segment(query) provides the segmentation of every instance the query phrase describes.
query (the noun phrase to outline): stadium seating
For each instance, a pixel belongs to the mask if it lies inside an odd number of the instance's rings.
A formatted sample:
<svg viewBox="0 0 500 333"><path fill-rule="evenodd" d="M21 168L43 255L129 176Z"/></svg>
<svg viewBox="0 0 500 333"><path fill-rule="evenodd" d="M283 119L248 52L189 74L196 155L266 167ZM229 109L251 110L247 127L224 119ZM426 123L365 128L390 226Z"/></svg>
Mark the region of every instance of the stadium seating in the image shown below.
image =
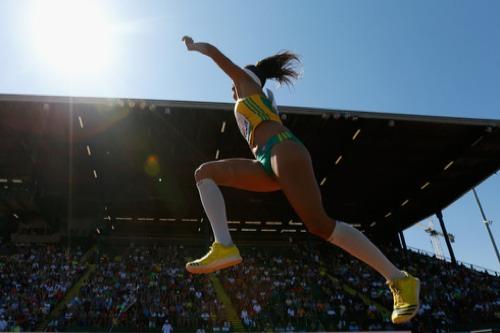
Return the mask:
<svg viewBox="0 0 500 333"><path fill-rule="evenodd" d="M45 328L49 331L136 331L159 332L167 320L177 332L280 331L330 331L410 329L414 331L459 330L498 326L500 309L500 277L458 266L410 251L405 258L398 250L384 249L402 267L422 280L422 305L418 315L410 324L394 327L387 318L392 306L392 298L382 278L370 268L340 250L325 243L308 243L266 247L256 245L240 247L245 262L238 266L209 275L191 275L184 268L186 259L199 255L204 248L178 245L134 245L119 247L100 248L99 256L85 254L87 250L76 246L69 250L61 245L17 246L2 252L0 264L0 329L31 331Z"/></svg>

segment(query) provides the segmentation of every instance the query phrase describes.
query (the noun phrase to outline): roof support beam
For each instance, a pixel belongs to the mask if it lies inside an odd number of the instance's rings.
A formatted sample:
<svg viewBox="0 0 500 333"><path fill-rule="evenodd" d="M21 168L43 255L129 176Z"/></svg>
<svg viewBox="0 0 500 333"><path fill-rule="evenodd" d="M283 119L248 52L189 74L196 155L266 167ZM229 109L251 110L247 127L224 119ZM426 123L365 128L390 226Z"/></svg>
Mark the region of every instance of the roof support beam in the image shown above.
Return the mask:
<svg viewBox="0 0 500 333"><path fill-rule="evenodd" d="M407 246L403 232L404 231L398 231L399 237L401 243L402 249L406 256L407 249L408 251Z"/></svg>
<svg viewBox="0 0 500 333"><path fill-rule="evenodd" d="M456 260L448 235L444 222L442 213L443 212L439 211L435 214L438 219L439 220L443 235L445 239L447 246L451 259L452 263L455 265L457 264Z"/></svg>
<svg viewBox="0 0 500 333"><path fill-rule="evenodd" d="M408 251L407 246L403 232L404 231L398 231L398 234L401 248L403 256L403 261L405 266L409 265L408 264L408 260L407 253Z"/></svg>

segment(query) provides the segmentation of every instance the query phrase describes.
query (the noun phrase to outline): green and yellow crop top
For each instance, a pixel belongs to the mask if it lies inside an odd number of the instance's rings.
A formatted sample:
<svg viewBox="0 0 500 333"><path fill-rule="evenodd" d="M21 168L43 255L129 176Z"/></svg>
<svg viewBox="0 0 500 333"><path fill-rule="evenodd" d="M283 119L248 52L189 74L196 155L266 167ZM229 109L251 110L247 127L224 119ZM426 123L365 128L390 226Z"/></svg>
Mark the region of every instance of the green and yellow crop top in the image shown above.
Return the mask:
<svg viewBox="0 0 500 333"><path fill-rule="evenodd" d="M255 94L242 99L238 99L234 107L234 111L237 123L241 133L250 145L253 146L254 140L254 131L263 121L274 121L282 123L277 111L270 100L265 96L261 94Z"/></svg>

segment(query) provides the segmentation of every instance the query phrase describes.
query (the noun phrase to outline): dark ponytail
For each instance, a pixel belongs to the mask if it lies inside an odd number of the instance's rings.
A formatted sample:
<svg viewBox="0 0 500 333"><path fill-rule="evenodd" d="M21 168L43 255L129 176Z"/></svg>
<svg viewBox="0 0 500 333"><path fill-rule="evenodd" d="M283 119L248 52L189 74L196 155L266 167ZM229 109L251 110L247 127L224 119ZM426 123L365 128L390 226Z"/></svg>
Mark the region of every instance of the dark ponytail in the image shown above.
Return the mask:
<svg viewBox="0 0 500 333"><path fill-rule="evenodd" d="M289 51L283 51L261 60L254 66L245 66L249 69L255 72L261 81L263 87L266 79L274 79L281 85L283 84L292 85L294 80L299 78L300 74L297 70L297 66L300 65L300 59L297 55ZM255 67L258 71L254 71Z"/></svg>

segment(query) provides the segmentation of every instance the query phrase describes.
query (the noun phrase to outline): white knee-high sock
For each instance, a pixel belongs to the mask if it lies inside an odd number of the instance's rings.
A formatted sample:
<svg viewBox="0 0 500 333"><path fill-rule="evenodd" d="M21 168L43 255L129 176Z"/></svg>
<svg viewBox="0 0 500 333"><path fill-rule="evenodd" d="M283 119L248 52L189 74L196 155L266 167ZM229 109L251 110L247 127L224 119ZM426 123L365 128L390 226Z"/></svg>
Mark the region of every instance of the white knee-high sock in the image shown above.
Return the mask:
<svg viewBox="0 0 500 333"><path fill-rule="evenodd" d="M199 191L202 204L210 222L214 235L215 241L227 246L232 245L232 241L227 224L226 209L224 199L220 190L216 183L211 178L206 178L197 182L197 187Z"/></svg>
<svg viewBox="0 0 500 333"><path fill-rule="evenodd" d="M337 221L336 226L331 236L326 241L338 246L352 255L366 263L378 272L388 280L392 280L404 277L405 275L387 259L387 258L364 234L350 225L339 221Z"/></svg>

